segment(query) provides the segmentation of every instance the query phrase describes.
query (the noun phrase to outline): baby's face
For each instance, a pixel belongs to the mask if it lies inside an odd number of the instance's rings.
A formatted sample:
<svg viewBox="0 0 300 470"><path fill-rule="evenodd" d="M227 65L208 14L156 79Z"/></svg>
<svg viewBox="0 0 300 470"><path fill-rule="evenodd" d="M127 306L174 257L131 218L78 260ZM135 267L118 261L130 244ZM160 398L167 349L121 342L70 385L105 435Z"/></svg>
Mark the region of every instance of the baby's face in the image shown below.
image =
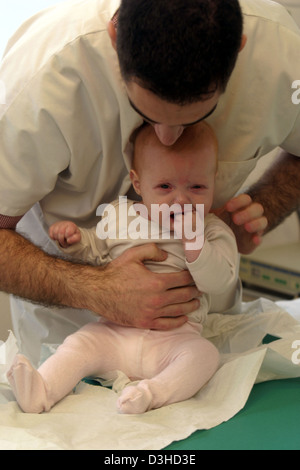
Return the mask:
<svg viewBox="0 0 300 470"><path fill-rule="evenodd" d="M191 204L194 211L197 204L203 204L206 216L210 210L213 202L216 171L216 142L204 134L200 138L187 130L186 138L181 140L171 147L165 147L152 135L143 142L138 142L136 149L136 171L130 173L136 191L141 196L150 216L152 204L166 204L170 207L174 204L179 204L183 213L185 204ZM173 215L171 215L171 230L173 225Z"/></svg>

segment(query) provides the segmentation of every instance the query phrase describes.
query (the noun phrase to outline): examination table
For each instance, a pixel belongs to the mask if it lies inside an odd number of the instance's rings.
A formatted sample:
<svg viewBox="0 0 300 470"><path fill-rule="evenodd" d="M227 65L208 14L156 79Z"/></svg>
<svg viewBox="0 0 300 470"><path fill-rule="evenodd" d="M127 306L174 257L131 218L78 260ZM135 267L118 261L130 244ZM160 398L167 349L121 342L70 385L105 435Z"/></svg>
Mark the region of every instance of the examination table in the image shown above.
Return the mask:
<svg viewBox="0 0 300 470"><path fill-rule="evenodd" d="M116 451L155 450L186 451L212 449L300 450L300 300L273 303L265 298L243 305L243 314L238 316L211 315L204 332L221 350L221 367L211 381L192 399L140 415L119 415L116 410L116 392L120 391L128 378L120 374L112 389L89 381L82 381L73 393L60 402L48 413L34 415L22 413L15 400L9 386L4 384L5 360L4 349L8 355L14 355L14 336L10 334L10 339L0 346L0 420L0 450L112 450Z"/></svg>

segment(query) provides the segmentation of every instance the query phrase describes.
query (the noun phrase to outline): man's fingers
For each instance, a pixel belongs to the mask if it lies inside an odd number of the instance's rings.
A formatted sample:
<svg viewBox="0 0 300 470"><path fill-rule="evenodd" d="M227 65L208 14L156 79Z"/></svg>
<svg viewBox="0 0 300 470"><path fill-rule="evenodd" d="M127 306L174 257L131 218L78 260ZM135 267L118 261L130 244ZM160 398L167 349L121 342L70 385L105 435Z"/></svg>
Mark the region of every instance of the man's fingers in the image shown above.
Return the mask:
<svg viewBox="0 0 300 470"><path fill-rule="evenodd" d="M149 329L155 330L168 331L170 330L179 328L184 325L187 321L187 317L183 316L179 317L171 318L159 318L155 320L153 320L152 325Z"/></svg>
<svg viewBox="0 0 300 470"><path fill-rule="evenodd" d="M247 194L242 194L231 200L226 204L226 210L232 214L232 218L234 223L238 226L240 226L248 224L248 228L245 229L251 233L265 230L268 223L266 217L264 217L264 209L262 205L258 203L252 203L251 197Z"/></svg>
<svg viewBox="0 0 300 470"><path fill-rule="evenodd" d="M197 309L200 304L198 298L201 294L195 286L192 277L188 271L183 271L175 273L153 273L143 264L147 261L164 261L167 257L167 253L159 249L156 245L149 243L150 244L134 248L128 250L110 264L106 269L114 271L122 285L127 283L127 288L123 290L123 295L125 312L130 309L131 319L134 311L139 313L134 316L133 324L140 328L165 330L178 328L188 321L188 315ZM132 301L133 296L138 300Z"/></svg>
<svg viewBox="0 0 300 470"><path fill-rule="evenodd" d="M239 227L243 226L247 232L251 234L256 234L260 237L266 229L268 225L268 221L264 214L264 209L262 205L258 203L251 203L251 198L247 195L242 195L230 201L227 205L232 208L236 208L238 204L242 205L250 201L250 205L245 208L236 211L232 213L232 219L235 225Z"/></svg>
<svg viewBox="0 0 300 470"><path fill-rule="evenodd" d="M194 299L190 301L182 303L183 304L168 305L160 311L160 317L163 318L176 318L184 316L186 317L193 312L195 312L200 306L201 299Z"/></svg>
<svg viewBox="0 0 300 470"><path fill-rule="evenodd" d="M257 247L262 243L263 238L262 234L256 234L252 237L252 241L256 248Z"/></svg>
<svg viewBox="0 0 300 470"><path fill-rule="evenodd" d="M240 211L233 214L233 220L236 225L240 226L258 219L262 218L264 213L264 210L262 205L258 203L253 203L245 209Z"/></svg>
<svg viewBox="0 0 300 470"><path fill-rule="evenodd" d="M150 244L142 245L133 249L129 249L127 253L130 256L137 261L142 262L142 263L148 260L159 262L166 260L168 255L166 252L158 248L156 244L152 243L148 243Z"/></svg>
<svg viewBox="0 0 300 470"><path fill-rule="evenodd" d="M233 213L247 207L251 205L252 201L252 198L247 194L242 194L227 202L225 206L225 208L228 212Z"/></svg>
<svg viewBox="0 0 300 470"><path fill-rule="evenodd" d="M257 219L247 223L245 223L245 229L248 233L252 233L252 234L256 233L258 236L262 236L264 232L268 226L268 221L266 217L262 217L259 219Z"/></svg>
<svg viewBox="0 0 300 470"><path fill-rule="evenodd" d="M180 304L184 305L192 301L198 297L202 295L199 291L196 286L187 286L189 287L184 287L172 289L168 290L164 295L164 305L161 307L168 306L172 306ZM185 311L179 311L179 315L188 313ZM187 312L190 313L192 312Z"/></svg>
<svg viewBox="0 0 300 470"><path fill-rule="evenodd" d="M189 286L194 283L193 279L190 273L186 270L187 271L182 271L177 273L159 274L158 275L164 283L166 290L181 288L187 286Z"/></svg>
<svg viewBox="0 0 300 470"><path fill-rule="evenodd" d="M181 304L174 305L170 305L161 311L161 316L153 320L150 328L160 330L168 330L178 328L188 321L188 315L197 310L200 306L200 302L197 298L189 302Z"/></svg>
<svg viewBox="0 0 300 470"><path fill-rule="evenodd" d="M166 252L158 248L157 245L151 243L146 245L140 246L128 251L127 253L131 260L135 260L143 263L147 261L161 262L166 260L168 255ZM188 286L194 283L193 279L191 275L188 270L175 273L160 274L156 274L156 278L160 280L163 285L163 290L176 289L174 288Z"/></svg>

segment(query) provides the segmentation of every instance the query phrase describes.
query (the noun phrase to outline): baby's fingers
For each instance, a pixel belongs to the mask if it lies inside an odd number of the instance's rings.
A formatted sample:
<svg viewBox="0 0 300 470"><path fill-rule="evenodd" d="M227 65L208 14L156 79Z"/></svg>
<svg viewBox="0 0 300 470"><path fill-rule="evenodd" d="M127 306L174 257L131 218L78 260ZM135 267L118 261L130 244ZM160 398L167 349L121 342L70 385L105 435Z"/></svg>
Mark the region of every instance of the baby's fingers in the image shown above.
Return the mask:
<svg viewBox="0 0 300 470"><path fill-rule="evenodd" d="M80 232L79 231L75 231L77 232L71 235L66 237L66 240L69 246L70 245L75 244L80 242L81 238Z"/></svg>

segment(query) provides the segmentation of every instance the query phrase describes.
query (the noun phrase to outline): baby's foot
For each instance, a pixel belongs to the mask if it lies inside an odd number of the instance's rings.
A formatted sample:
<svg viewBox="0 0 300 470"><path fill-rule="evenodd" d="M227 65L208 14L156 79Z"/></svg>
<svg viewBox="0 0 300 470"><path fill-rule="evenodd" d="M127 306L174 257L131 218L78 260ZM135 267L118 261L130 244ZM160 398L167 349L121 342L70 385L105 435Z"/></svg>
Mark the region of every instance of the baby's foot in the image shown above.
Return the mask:
<svg viewBox="0 0 300 470"><path fill-rule="evenodd" d="M7 374L7 377L14 393L17 401L22 410L27 413L40 413L44 411L49 411L50 407L48 403L45 384L39 372L33 367L28 359L22 355L17 355L12 366Z"/></svg>
<svg viewBox="0 0 300 470"><path fill-rule="evenodd" d="M135 386L129 386L124 389L122 393L117 402L117 406L119 413L124 414L141 414L151 409L152 395L147 384L142 382Z"/></svg>

